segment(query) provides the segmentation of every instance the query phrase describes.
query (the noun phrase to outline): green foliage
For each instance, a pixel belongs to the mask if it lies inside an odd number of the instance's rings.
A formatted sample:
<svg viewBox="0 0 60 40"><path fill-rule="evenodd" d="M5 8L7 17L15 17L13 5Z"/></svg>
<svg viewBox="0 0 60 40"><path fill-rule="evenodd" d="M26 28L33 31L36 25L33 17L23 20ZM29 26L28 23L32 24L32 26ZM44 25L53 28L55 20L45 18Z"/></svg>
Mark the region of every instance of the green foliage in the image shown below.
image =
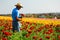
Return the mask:
<svg viewBox="0 0 60 40"><path fill-rule="evenodd" d="M4 30L4 26L0 26L0 32L3 28Z"/></svg>

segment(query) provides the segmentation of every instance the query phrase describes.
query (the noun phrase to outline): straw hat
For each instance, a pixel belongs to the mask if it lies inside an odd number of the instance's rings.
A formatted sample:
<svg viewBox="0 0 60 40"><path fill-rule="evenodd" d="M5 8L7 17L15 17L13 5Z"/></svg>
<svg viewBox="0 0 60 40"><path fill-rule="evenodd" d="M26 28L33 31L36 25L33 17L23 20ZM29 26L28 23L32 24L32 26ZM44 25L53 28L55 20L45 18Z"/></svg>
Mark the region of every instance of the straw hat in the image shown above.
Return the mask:
<svg viewBox="0 0 60 40"><path fill-rule="evenodd" d="M19 7L23 8L22 4L18 3L14 6L19 6Z"/></svg>

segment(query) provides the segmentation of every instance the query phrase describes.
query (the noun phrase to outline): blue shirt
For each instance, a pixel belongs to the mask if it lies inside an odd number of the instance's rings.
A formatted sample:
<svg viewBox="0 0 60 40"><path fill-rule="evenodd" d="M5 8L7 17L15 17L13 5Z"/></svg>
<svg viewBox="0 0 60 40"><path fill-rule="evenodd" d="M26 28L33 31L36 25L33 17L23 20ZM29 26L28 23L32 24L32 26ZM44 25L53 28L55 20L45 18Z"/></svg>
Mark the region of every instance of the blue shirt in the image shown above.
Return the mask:
<svg viewBox="0 0 60 40"><path fill-rule="evenodd" d="M19 17L19 12L17 8L14 8L12 11L12 17L13 21L17 21L16 18L18 17L19 19L20 15Z"/></svg>

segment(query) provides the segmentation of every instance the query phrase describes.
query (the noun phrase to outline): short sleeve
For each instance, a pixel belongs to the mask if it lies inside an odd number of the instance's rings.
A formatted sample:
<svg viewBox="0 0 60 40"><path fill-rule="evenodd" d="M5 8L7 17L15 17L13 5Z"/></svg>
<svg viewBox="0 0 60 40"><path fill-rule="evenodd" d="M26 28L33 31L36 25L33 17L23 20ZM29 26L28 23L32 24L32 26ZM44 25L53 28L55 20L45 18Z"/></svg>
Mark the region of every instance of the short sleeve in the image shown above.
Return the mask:
<svg viewBox="0 0 60 40"><path fill-rule="evenodd" d="M17 10L15 16L18 17L18 12Z"/></svg>
<svg viewBox="0 0 60 40"><path fill-rule="evenodd" d="M18 9L16 12L16 17L21 18L21 14L20 16Z"/></svg>

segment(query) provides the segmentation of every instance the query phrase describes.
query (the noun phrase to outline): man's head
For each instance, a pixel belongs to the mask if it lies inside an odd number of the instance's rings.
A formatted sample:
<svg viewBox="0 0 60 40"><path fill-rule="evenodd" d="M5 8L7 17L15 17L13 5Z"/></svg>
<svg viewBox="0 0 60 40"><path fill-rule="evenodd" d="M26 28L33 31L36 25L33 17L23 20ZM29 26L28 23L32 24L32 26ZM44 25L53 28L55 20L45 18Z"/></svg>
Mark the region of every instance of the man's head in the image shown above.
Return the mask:
<svg viewBox="0 0 60 40"><path fill-rule="evenodd" d="M21 4L18 3L15 5L18 10L22 8L23 8Z"/></svg>

